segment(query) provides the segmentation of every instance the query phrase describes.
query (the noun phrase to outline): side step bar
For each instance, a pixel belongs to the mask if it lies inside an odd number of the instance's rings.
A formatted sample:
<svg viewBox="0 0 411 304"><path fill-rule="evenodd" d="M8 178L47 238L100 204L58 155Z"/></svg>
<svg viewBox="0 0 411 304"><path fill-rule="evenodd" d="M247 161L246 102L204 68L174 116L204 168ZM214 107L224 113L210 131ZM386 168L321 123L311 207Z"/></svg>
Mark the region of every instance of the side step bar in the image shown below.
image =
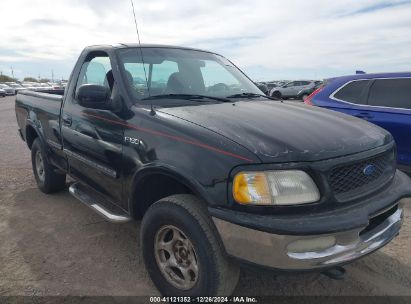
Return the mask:
<svg viewBox="0 0 411 304"><path fill-rule="evenodd" d="M79 182L77 182L70 185L69 190L70 194L92 209L98 213L103 217L109 221L115 223L125 223L131 220L131 217L123 210L112 203L95 190Z"/></svg>

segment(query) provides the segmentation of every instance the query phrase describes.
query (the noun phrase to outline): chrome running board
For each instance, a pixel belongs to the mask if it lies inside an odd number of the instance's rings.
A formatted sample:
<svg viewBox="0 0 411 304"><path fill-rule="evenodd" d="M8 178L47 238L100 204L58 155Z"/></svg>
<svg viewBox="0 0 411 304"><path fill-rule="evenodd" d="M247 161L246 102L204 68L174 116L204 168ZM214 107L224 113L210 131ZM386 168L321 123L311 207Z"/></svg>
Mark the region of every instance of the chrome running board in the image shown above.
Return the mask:
<svg viewBox="0 0 411 304"><path fill-rule="evenodd" d="M93 189L79 182L77 182L70 185L69 190L70 194L89 207L98 213L104 218L109 221L115 223L125 223L131 220L131 217L123 210L105 198L104 196Z"/></svg>

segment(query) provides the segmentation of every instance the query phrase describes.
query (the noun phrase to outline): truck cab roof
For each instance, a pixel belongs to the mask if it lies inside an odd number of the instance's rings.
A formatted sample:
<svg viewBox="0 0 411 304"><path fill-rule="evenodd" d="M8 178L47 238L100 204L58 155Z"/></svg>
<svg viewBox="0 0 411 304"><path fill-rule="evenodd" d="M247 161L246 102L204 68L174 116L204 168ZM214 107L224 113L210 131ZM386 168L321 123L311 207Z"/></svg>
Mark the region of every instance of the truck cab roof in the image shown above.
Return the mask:
<svg viewBox="0 0 411 304"><path fill-rule="evenodd" d="M135 48L139 47L146 48L163 48L180 49L198 51L216 54L216 53L209 51L196 48L187 47L183 46L165 45L159 44L148 44L130 43L115 43L117 44L112 44L92 45L88 46L83 50L86 51L94 51L105 50L114 49L131 48Z"/></svg>

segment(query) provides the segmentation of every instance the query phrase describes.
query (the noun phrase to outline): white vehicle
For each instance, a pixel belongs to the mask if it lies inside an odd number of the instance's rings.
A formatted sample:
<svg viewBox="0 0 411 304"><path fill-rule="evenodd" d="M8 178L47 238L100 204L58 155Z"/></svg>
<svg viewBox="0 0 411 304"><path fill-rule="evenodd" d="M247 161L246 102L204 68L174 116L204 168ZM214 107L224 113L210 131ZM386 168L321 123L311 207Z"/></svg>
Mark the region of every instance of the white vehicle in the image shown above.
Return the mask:
<svg viewBox="0 0 411 304"><path fill-rule="evenodd" d="M299 96L299 92L300 92L305 89L309 89L315 86L316 82L314 81L303 80L299 81L293 81L279 87L276 87L271 90L269 95L273 97L286 99L289 98L296 98Z"/></svg>
<svg viewBox="0 0 411 304"><path fill-rule="evenodd" d="M16 91L15 89L11 87L6 84L0 83L0 89L3 89L5 91L6 95L16 95Z"/></svg>
<svg viewBox="0 0 411 304"><path fill-rule="evenodd" d="M46 83L40 83L39 85L42 91L43 90L53 90L53 88L50 84Z"/></svg>
<svg viewBox="0 0 411 304"><path fill-rule="evenodd" d="M39 90L43 89L40 85L39 83L31 82L26 82L22 83L23 86L24 87L29 90L35 91L39 91Z"/></svg>
<svg viewBox="0 0 411 304"><path fill-rule="evenodd" d="M15 82L7 82L6 84L15 90L16 94L20 91L28 89L19 84Z"/></svg>

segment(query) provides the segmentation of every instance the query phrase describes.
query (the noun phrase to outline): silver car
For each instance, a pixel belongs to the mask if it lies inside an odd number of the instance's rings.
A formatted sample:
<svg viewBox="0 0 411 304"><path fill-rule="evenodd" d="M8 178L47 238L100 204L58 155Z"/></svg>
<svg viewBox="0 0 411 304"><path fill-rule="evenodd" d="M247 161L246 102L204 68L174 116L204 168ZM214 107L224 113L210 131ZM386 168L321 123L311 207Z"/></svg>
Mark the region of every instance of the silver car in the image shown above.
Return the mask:
<svg viewBox="0 0 411 304"><path fill-rule="evenodd" d="M6 94L5 90L1 89L0 90L0 97L5 97L6 95Z"/></svg>
<svg viewBox="0 0 411 304"><path fill-rule="evenodd" d="M285 85L278 87L276 87L271 90L269 95L273 97L286 99L289 98L297 98L300 91L304 90L305 89L309 89L315 86L315 81L301 80L299 81L293 81L285 84Z"/></svg>
<svg viewBox="0 0 411 304"><path fill-rule="evenodd" d="M6 93L6 95L15 95L16 93L15 89L5 84L0 84L0 89L3 89Z"/></svg>
<svg viewBox="0 0 411 304"><path fill-rule="evenodd" d="M14 89L16 93L16 95L19 91L26 90L26 88L17 83L13 82L6 82L5 84Z"/></svg>

